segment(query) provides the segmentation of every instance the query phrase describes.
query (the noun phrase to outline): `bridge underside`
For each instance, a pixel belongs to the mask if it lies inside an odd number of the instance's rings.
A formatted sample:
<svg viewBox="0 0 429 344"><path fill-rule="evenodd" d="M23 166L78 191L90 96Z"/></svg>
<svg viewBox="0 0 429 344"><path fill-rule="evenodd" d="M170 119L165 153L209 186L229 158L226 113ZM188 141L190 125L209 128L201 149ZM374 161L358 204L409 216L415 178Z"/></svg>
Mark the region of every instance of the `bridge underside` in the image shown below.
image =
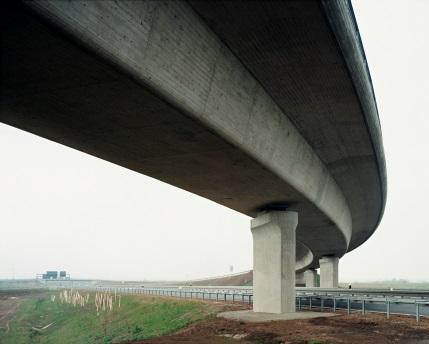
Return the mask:
<svg viewBox="0 0 429 344"><path fill-rule="evenodd" d="M162 1L123 2L97 1L50 2L34 1L24 5L13 2L1 5L2 59L1 68L2 84L0 121L152 177L201 196L254 218L269 210L285 210L299 215L296 233L296 265L277 262L280 267L292 271L318 267L321 257L340 257L366 240L376 228L383 211L385 186L381 140L374 117L374 99L368 96L367 70L361 73L349 68L351 64L362 68L362 51L336 43L340 35L347 35L343 41L356 41L356 37L347 37L350 13L342 12L343 7L329 9L329 3L312 1L260 2L188 2ZM265 227L284 237L288 227L274 222ZM294 305L290 304L280 309L290 309Z"/></svg>
<svg viewBox="0 0 429 344"><path fill-rule="evenodd" d="M299 209L300 219L297 240L305 244L298 247L298 257L305 257L308 264L308 251L305 246L312 247L314 257L328 254L343 255L346 247L334 224L313 205L283 180L199 122L187 116L104 60L94 55L28 12L19 7L14 13L3 11L2 70L1 121L5 123L41 136L163 181L199 195L253 217L266 205L287 205L290 210ZM332 246L332 241L337 242L337 248Z"/></svg>
<svg viewBox="0 0 429 344"><path fill-rule="evenodd" d="M366 241L376 228L383 212L385 193L384 159L377 111L364 56L351 6L347 1L261 1L249 2L244 0L215 2L196 0L189 1L196 11L253 74L297 127L325 164L345 195L352 214L353 224L353 233L349 246L349 251Z"/></svg>

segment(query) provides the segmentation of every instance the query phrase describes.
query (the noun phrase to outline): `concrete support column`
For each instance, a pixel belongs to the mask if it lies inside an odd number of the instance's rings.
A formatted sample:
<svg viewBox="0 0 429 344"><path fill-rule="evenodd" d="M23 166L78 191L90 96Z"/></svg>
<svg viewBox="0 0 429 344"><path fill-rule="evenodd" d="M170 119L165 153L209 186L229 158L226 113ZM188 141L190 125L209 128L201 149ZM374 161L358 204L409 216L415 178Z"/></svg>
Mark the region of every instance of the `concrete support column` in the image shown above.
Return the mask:
<svg viewBox="0 0 429 344"><path fill-rule="evenodd" d="M308 287L318 287L317 272L315 269L309 269L304 272L305 286Z"/></svg>
<svg viewBox="0 0 429 344"><path fill-rule="evenodd" d="M289 211L269 211L261 214L251 221L251 228L253 240L253 312L281 313L295 312L295 285L296 237L296 229L298 222L298 213Z"/></svg>
<svg viewBox="0 0 429 344"><path fill-rule="evenodd" d="M319 260L320 268L320 284L321 288L338 288L338 269L339 257L323 257Z"/></svg>
<svg viewBox="0 0 429 344"><path fill-rule="evenodd" d="M304 286L305 288L305 279L304 272L300 272L298 273L297 271L296 276L296 278L295 283L296 287L302 287Z"/></svg>

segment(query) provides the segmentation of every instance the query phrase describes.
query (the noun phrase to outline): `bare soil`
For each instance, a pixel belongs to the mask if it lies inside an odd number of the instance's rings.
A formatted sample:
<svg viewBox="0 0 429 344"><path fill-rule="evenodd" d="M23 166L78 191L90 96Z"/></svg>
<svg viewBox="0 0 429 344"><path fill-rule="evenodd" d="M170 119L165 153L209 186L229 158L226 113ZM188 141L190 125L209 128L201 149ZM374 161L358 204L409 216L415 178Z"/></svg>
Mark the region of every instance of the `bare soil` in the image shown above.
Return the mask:
<svg viewBox="0 0 429 344"><path fill-rule="evenodd" d="M195 280L191 281L193 285L204 286L237 286L252 285L253 279L253 270L239 274L209 279L199 280ZM182 284L189 285L189 281Z"/></svg>
<svg viewBox="0 0 429 344"><path fill-rule="evenodd" d="M383 314L367 314L363 316L359 314L348 315L340 314L334 317L303 320L276 321L265 323L247 323L219 318L213 318L202 321L184 330L172 335L141 341L134 343L160 344L181 343L206 343L211 344L240 343L259 343L263 344L284 343L294 344L321 343L373 343L390 344L394 343L421 344L429 344L429 318L422 319L418 324L414 317L400 316L392 316L388 321ZM235 309L233 304L226 308L218 304L217 307L223 311Z"/></svg>
<svg viewBox="0 0 429 344"><path fill-rule="evenodd" d="M14 290L10 291L6 290L0 290L0 329L4 329L7 333L9 330L9 322L12 318L18 309L20 305L25 298L44 293L38 290Z"/></svg>

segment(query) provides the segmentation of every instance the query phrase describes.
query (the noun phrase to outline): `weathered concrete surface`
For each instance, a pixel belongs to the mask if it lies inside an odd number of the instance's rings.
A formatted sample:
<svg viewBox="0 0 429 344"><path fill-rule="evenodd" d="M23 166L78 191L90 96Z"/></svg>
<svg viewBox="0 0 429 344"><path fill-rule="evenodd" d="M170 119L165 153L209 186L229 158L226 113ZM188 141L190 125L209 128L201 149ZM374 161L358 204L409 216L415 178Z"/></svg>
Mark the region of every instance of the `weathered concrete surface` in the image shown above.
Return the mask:
<svg viewBox="0 0 429 344"><path fill-rule="evenodd" d="M28 8L12 3L2 4L2 83L0 120L4 122L145 174L205 197L250 216L255 216L260 210L277 206L299 212L300 224L297 230L297 266L299 270L318 265L319 258L325 255L341 256L364 241L374 230L384 205L382 189L383 181L376 168L384 163L374 151L374 147L382 152L381 135L366 125L375 105L373 97L367 100L372 106L362 107L362 94L355 91L350 65L362 63L344 59L346 47L338 46L333 23L351 14L341 11L327 22L325 9L316 2L255 2L248 6L243 2L218 3L211 18L192 1L193 10L185 2L169 1L115 2L111 1L31 1ZM227 36L221 26L228 23L231 36ZM361 88L372 95L370 87L362 83ZM237 16L230 21L224 19L227 13ZM367 70L356 69L360 73L367 77ZM238 11L228 11L232 3ZM208 1L198 6L211 6ZM264 32L271 38L265 41Z"/></svg>
<svg viewBox="0 0 429 344"><path fill-rule="evenodd" d="M338 288L338 271L339 257L324 257L319 260L320 268L320 288Z"/></svg>
<svg viewBox="0 0 429 344"><path fill-rule="evenodd" d="M337 237L334 254L342 255L347 249L351 234L351 216L346 202L340 189L318 157L277 105L241 63L199 19L186 3L170 1L152 1L119 3L108 1L95 1L55 2L33 1L28 4L41 12L48 20L58 23L60 27L91 46L100 55L109 59L166 100L176 108L203 124L209 130L217 133L238 151L278 176L290 187L290 193L268 200L257 199L257 204L243 210L245 199L239 194L220 195L227 199L238 195L239 209L252 216L258 210L276 203L292 205L296 198L307 200L328 218L333 226L324 230L324 236L331 232ZM313 244L316 232L299 240L320 255L318 246L325 241L317 240L319 245ZM255 187L252 183L245 186L249 189ZM298 210L303 211L302 207L297 205ZM305 221L302 226L309 227ZM332 244L328 251L333 251Z"/></svg>
<svg viewBox="0 0 429 344"><path fill-rule="evenodd" d="M288 320L311 319L316 318L329 317L339 315L332 313L310 312L311 311L288 313L277 314L269 313L258 313L247 310L242 311L236 311L222 312L217 314L217 317L246 322L265 322L283 320Z"/></svg>
<svg viewBox="0 0 429 344"><path fill-rule="evenodd" d="M295 286L298 287L305 287L306 284L305 279L304 272L297 272L295 278Z"/></svg>
<svg viewBox="0 0 429 344"><path fill-rule="evenodd" d="M253 312L281 313L295 312L295 276L296 272L295 261L296 237L296 228L298 224L298 215L296 212L284 211L270 211L259 215L251 221L251 228L253 240Z"/></svg>
<svg viewBox="0 0 429 344"><path fill-rule="evenodd" d="M211 2L198 0L190 0L191 5L210 27L228 46L264 87L295 125L325 164L345 195L352 216L353 232L348 250L352 250L367 240L377 227L383 213L386 197L386 171L380 124L370 76L351 3L347 0L299 1L261 1L249 2L244 0ZM313 267L319 267L316 260Z"/></svg>
<svg viewBox="0 0 429 344"><path fill-rule="evenodd" d="M304 272L305 287L318 287L317 271L314 269L309 269Z"/></svg>

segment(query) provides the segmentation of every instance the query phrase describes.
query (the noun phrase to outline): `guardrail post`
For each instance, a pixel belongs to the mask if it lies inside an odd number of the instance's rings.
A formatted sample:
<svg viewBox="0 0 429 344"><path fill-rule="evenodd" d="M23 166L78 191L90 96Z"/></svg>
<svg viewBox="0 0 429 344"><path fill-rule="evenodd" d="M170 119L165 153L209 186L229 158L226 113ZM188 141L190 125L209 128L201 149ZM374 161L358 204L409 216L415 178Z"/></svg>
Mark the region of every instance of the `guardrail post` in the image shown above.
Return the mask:
<svg viewBox="0 0 429 344"><path fill-rule="evenodd" d="M218 303L219 299L219 295L216 291L216 300Z"/></svg>
<svg viewBox="0 0 429 344"><path fill-rule="evenodd" d="M348 298L347 301L347 311L349 315L350 313L350 298Z"/></svg>
<svg viewBox="0 0 429 344"><path fill-rule="evenodd" d="M301 297L298 297L298 309L301 310Z"/></svg>
<svg viewBox="0 0 429 344"><path fill-rule="evenodd" d="M321 306L320 307L322 313L324 309L324 298L322 297L320 298L321 302L320 300L321 303Z"/></svg>
<svg viewBox="0 0 429 344"><path fill-rule="evenodd" d="M419 322L420 320L420 310L419 306L420 306L418 302L416 302L416 321Z"/></svg>
<svg viewBox="0 0 429 344"><path fill-rule="evenodd" d="M388 300L386 300L386 315L387 319L390 319L390 301Z"/></svg>
<svg viewBox="0 0 429 344"><path fill-rule="evenodd" d="M226 304L227 298L226 293L224 293L224 301Z"/></svg>
<svg viewBox="0 0 429 344"><path fill-rule="evenodd" d="M365 299L362 299L362 314L365 314Z"/></svg>
<svg viewBox="0 0 429 344"><path fill-rule="evenodd" d="M309 310L313 309L312 308L312 298L310 295L309 300Z"/></svg>
<svg viewBox="0 0 429 344"><path fill-rule="evenodd" d="M235 295L236 294L232 293L232 303L236 302L235 301Z"/></svg>
<svg viewBox="0 0 429 344"><path fill-rule="evenodd" d="M336 310L336 299L334 295L333 300L333 311L335 314Z"/></svg>

